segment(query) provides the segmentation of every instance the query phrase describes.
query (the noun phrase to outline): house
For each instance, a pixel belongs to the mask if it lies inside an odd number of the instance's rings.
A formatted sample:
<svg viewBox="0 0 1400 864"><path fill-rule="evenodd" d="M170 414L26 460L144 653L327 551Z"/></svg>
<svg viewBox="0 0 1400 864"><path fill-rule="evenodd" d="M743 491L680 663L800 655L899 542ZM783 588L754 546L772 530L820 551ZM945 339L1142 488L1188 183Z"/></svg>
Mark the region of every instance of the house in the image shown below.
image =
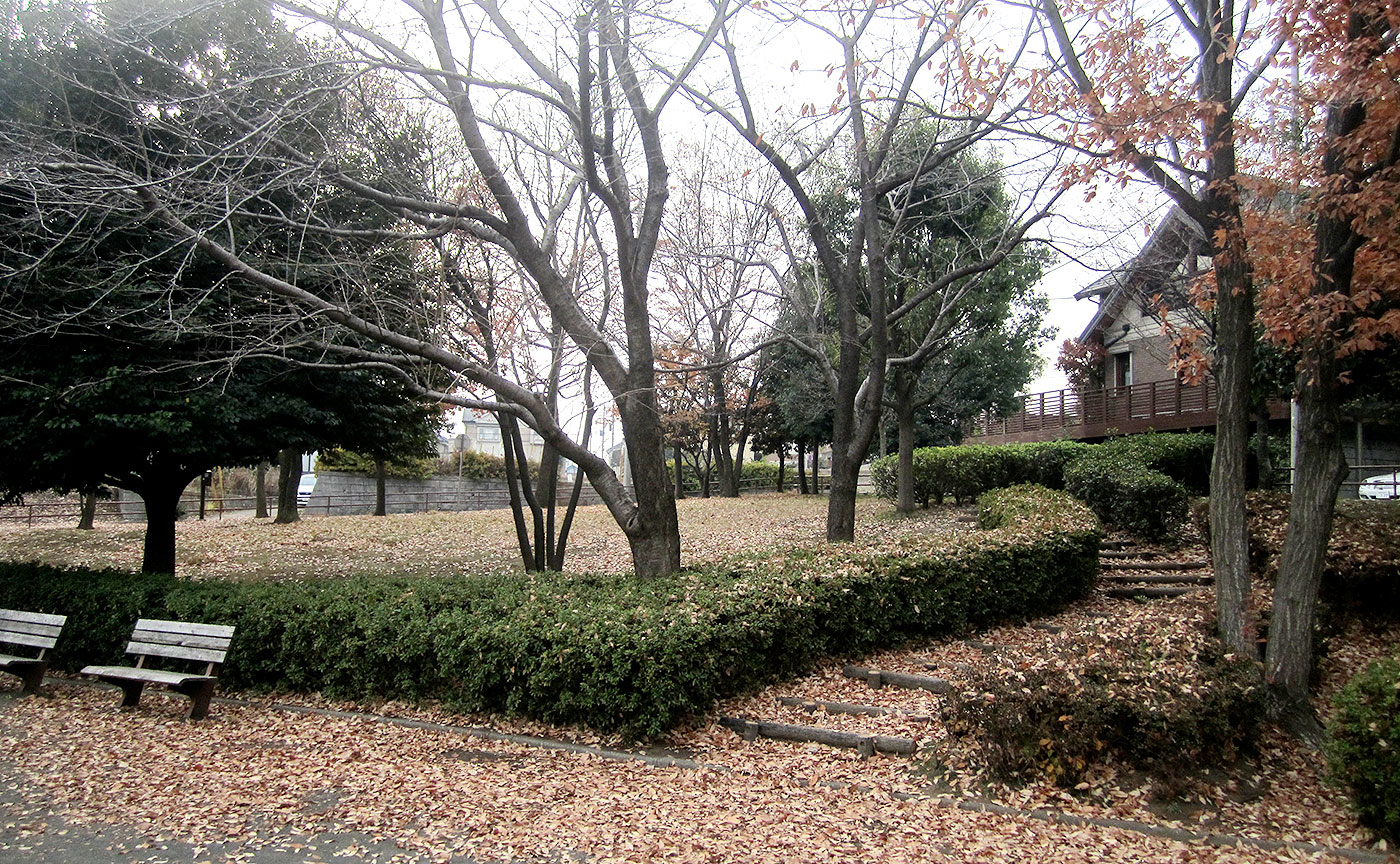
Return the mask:
<svg viewBox="0 0 1400 864"><path fill-rule="evenodd" d="M1095 348L1099 365L1089 387L1032 394L1023 397L1022 410L1008 416L981 415L972 421L963 439L968 443L1009 443L1058 439L1098 440L1115 434L1213 428L1216 421L1217 395L1214 380L1186 383L1172 368L1172 341L1163 329L1163 316L1169 324L1206 328L1190 298L1190 287L1212 266L1197 225L1175 206L1160 222L1137 254L1075 294L1076 300L1095 300L1099 307L1078 340ZM1271 417L1278 420L1289 416L1286 403L1271 404Z"/></svg>
<svg viewBox="0 0 1400 864"><path fill-rule="evenodd" d="M448 453L471 451L503 457L504 449L501 430L494 413L470 409L464 410L461 418L462 432L448 441ZM520 429L527 459L537 465L543 458L544 441L538 432L522 425Z"/></svg>

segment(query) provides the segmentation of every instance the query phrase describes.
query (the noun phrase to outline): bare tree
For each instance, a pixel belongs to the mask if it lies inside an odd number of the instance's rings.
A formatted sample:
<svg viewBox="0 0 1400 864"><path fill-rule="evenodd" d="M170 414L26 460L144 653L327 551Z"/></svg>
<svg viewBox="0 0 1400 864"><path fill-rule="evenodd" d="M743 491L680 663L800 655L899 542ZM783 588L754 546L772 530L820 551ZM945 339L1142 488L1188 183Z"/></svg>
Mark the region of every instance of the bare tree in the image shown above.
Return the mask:
<svg viewBox="0 0 1400 864"><path fill-rule="evenodd" d="M721 0L694 22L663 21L625 3L535 4L525 22L491 0L454 5L405 1L405 20L392 26L338 4L281 3L281 11L332 32L342 53L332 58L301 51L297 68L240 70L237 50L225 45L232 74L209 86L199 67L163 56L156 34L170 22L145 12L100 33L115 57L137 55L173 85L164 96L136 88L100 94L133 120L130 135L93 148L83 134L44 137L38 147L21 123L7 125L5 177L36 226L56 212L122 213L150 220L180 248L194 250L225 268L241 288L265 299L270 313L259 352L275 352L292 333L304 344L330 345L326 330L348 331L361 342L355 361L399 375L430 397L511 416L538 432L554 450L580 466L628 538L637 575L669 574L680 566L680 542L655 403L649 281L669 189L660 118L689 73L702 61L731 9ZM307 280L295 261L268 261L226 230L238 218L309 235L390 237L418 243L463 232L504 250L526 276L561 332L582 354L611 397L622 422L634 490L626 489L605 461L567 433L548 397L449 347L423 328L403 328L377 304L378 293L347 267L335 280ZM427 127L430 134L448 133L460 158L458 178L488 191L484 205L450 185L437 194L419 177L369 176L356 163L395 156L392 136L383 136L376 149L354 143L374 111L360 111L346 124L348 102L386 110L403 99L425 99L446 123ZM572 289L572 278L553 253L569 212L595 205L614 267L621 312L617 336L601 329ZM477 386L489 399L444 392L415 371L426 365ZM673 60L665 77L655 74L642 46L663 37ZM519 154L551 162L574 181L542 184ZM540 138L511 120L532 115L549 136ZM192 131L217 130L190 140Z"/></svg>
<svg viewBox="0 0 1400 864"><path fill-rule="evenodd" d="M704 375L704 408L708 452L718 475L721 496L738 497L742 464L735 461L736 444L740 460L749 435L749 417L757 386L757 365L743 362L762 334L777 287L772 222L768 215L774 185L724 155L726 148L710 143L685 149L682 157L677 199L671 208L657 265L666 278L671 309L657 327L669 341L695 352L695 367Z"/></svg>
<svg viewBox="0 0 1400 864"><path fill-rule="evenodd" d="M902 359L891 355L890 328L948 292L966 291L968 278L997 266L1024 242L1031 227L1047 215L1054 194L1039 202L1024 202L1011 227L978 260L963 262L895 303L891 303L890 215L902 213L898 192L960 154L980 145L1021 108L1001 106L997 98L1010 83L1014 60L987 59L976 78L959 79L965 56L958 38L962 21L978 4L973 0L939 16L909 4L851 1L813 7L800 3L768 3L762 7L770 22L801 41L803 56L790 67L796 71L827 51L826 77L835 84L829 105L806 100L778 115L759 109L746 42L727 26L720 37L730 65L726 84L687 88L697 102L720 117L767 162L794 201L813 265L812 271L786 282L791 288L827 291L835 313L835 359L813 339L788 334L822 369L835 409L827 538L832 541L853 540L857 477L879 422L888 369ZM940 134L912 164L891 159L900 135L913 125L932 123ZM836 187L835 177L846 178L855 209L840 231L824 209L823 194ZM803 308L820 309L823 303L805 302Z"/></svg>

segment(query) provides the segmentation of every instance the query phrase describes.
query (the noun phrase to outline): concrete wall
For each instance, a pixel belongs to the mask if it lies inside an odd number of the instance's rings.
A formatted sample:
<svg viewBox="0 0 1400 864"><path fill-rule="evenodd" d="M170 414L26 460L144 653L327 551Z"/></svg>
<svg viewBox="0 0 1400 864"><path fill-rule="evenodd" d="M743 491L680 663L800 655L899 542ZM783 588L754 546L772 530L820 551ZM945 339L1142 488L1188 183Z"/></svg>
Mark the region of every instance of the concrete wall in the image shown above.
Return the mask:
<svg viewBox="0 0 1400 864"><path fill-rule="evenodd" d="M509 493L504 481L463 479L452 477L434 477L419 479L388 477L386 481L386 512L391 513L500 509L510 507ZM308 515L348 515L373 513L376 485L374 477L356 473L333 471L319 471L307 507L302 511ZM598 504L602 501L586 481L579 502L583 505ZM559 503L567 503L573 485L560 482Z"/></svg>

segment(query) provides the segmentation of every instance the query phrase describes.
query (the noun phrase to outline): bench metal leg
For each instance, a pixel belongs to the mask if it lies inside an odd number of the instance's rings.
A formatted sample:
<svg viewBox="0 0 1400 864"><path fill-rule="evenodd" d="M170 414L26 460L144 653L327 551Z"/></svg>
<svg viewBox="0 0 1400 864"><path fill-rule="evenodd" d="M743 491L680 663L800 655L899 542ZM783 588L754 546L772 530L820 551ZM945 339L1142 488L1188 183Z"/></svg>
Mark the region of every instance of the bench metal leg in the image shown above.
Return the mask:
<svg viewBox="0 0 1400 864"><path fill-rule="evenodd" d="M207 717L209 705L214 691L215 681L188 682L171 688L188 696L193 700L188 720L200 720Z"/></svg>
<svg viewBox="0 0 1400 864"><path fill-rule="evenodd" d="M137 707L144 687L145 682L141 681L121 680L117 682L121 688L124 695L120 707Z"/></svg>

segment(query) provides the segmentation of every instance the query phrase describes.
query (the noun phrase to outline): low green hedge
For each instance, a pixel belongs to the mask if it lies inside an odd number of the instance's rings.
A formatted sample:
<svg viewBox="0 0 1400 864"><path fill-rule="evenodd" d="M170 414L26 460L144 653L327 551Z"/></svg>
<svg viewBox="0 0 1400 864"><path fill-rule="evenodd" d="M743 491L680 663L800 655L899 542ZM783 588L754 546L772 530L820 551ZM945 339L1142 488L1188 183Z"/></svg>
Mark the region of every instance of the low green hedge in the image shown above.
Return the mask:
<svg viewBox="0 0 1400 864"><path fill-rule="evenodd" d="M1126 452L1105 449L1097 451L1076 461L1065 472L1066 491L1088 504L1102 521L1149 540L1163 540L1175 535L1188 516L1188 499L1185 487L1165 474L1146 467Z"/></svg>
<svg viewBox="0 0 1400 864"><path fill-rule="evenodd" d="M119 662L129 628L138 616L233 624L239 629L221 679L224 687L320 690L336 698L436 697L462 709L507 711L559 723L579 723L632 737L647 737L710 708L714 701L805 670L823 656L855 654L1057 611L1086 591L1097 573L1098 530L1091 513L1062 494L1030 487L1001 493L1004 525L936 550L914 540L878 547L828 547L732 562L665 578L531 574L423 579L387 577L268 583L198 581L19 565L0 565L0 606L70 615L54 664L69 670L94 662Z"/></svg>
<svg viewBox="0 0 1400 864"><path fill-rule="evenodd" d="M916 449L913 454L914 499L923 506L952 497L958 504L994 489L1028 483L1068 491L1087 503L1104 522L1151 539L1163 539L1175 532L1186 517L1186 496L1207 494L1214 437L1204 433L1146 434L1114 439L1099 445L1068 441L1005 445L971 445ZM897 454L873 461L870 474L878 495L894 501L897 497Z"/></svg>
<svg viewBox="0 0 1400 864"><path fill-rule="evenodd" d="M1332 776L1350 789L1354 806L1361 821L1392 843L1400 842L1400 659L1387 658L1372 664L1344 687L1334 699L1335 714L1328 725L1327 755Z"/></svg>

